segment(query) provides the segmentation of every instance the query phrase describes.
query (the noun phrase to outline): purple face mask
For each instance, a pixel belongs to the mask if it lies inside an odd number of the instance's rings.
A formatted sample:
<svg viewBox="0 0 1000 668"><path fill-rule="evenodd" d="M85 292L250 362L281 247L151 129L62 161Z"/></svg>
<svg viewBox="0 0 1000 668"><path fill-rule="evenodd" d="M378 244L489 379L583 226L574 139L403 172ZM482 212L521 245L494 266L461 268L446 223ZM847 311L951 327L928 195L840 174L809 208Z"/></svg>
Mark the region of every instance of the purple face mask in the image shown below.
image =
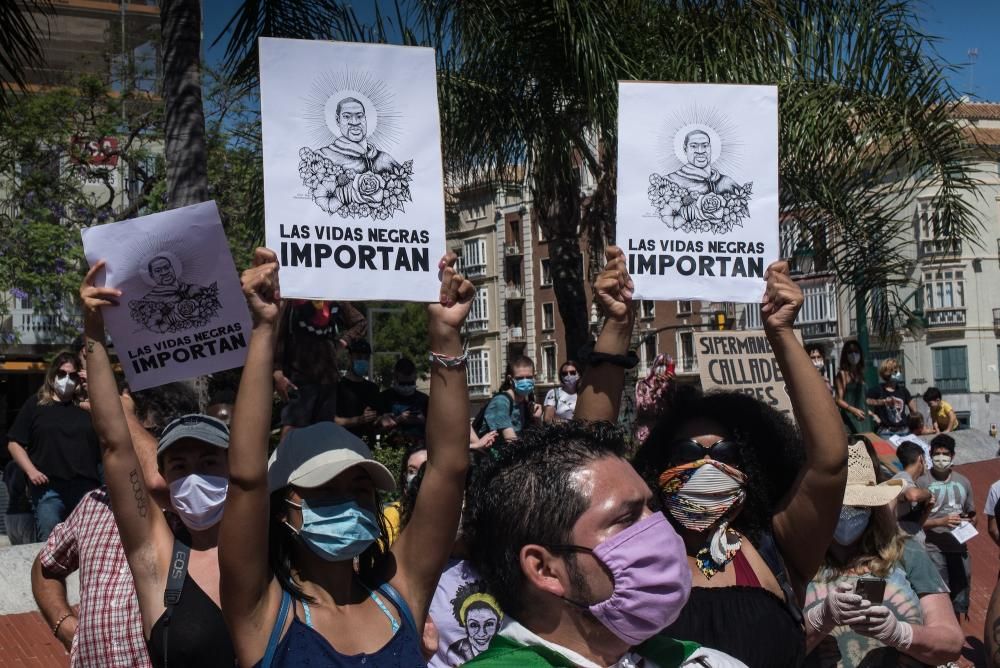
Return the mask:
<svg viewBox="0 0 1000 668"><path fill-rule="evenodd" d="M675 621L689 596L691 587L691 573L687 561L683 542L662 513L657 512L604 541L592 549L572 546L575 550L589 552L608 569L613 578L614 590L609 599L589 605L571 602L586 608L617 637L631 646L639 645L657 634Z"/></svg>

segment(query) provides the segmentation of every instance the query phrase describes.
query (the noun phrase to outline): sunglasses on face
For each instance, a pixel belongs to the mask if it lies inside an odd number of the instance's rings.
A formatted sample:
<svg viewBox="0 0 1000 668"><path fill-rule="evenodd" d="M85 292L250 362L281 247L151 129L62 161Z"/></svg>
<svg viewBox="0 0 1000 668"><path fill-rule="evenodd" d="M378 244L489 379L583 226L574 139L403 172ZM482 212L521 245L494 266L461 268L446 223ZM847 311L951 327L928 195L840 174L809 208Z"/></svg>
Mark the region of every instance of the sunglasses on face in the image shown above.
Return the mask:
<svg viewBox="0 0 1000 668"><path fill-rule="evenodd" d="M693 439L683 439L675 443L672 447L672 453L670 459L671 464L676 466L693 462L709 457L714 460L734 467L740 463L739 452L741 446L738 442L726 439L720 439L707 448Z"/></svg>
<svg viewBox="0 0 1000 668"><path fill-rule="evenodd" d="M568 376L578 375L578 372L574 369L570 369L572 370L567 370L563 371L560 375L560 377L564 378Z"/></svg>
<svg viewBox="0 0 1000 668"><path fill-rule="evenodd" d="M75 371L69 372L61 369L56 371L56 379L63 379L69 376L70 380L74 381L75 383L79 383L80 379L79 373Z"/></svg>

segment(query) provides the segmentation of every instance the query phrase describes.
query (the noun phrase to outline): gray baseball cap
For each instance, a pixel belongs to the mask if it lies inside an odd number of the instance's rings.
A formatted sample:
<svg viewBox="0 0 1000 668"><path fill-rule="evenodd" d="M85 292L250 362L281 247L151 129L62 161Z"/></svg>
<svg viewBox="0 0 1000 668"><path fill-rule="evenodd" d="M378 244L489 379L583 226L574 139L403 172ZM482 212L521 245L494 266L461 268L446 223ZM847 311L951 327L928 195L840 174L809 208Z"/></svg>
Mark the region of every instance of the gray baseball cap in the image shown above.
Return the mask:
<svg viewBox="0 0 1000 668"><path fill-rule="evenodd" d="M344 428L331 422L320 422L307 427L294 429L279 445L271 456L268 465L268 486L270 492L292 485L303 488L313 488L321 486L349 468L359 466L367 471L378 489L392 492L395 488L395 481L387 468L373 458L370 449L362 440Z"/></svg>
<svg viewBox="0 0 1000 668"><path fill-rule="evenodd" d="M161 455L169 447L182 439L194 439L227 450L229 446L229 429L221 420L202 414L187 414L172 421L166 426L161 434L157 451L157 455Z"/></svg>

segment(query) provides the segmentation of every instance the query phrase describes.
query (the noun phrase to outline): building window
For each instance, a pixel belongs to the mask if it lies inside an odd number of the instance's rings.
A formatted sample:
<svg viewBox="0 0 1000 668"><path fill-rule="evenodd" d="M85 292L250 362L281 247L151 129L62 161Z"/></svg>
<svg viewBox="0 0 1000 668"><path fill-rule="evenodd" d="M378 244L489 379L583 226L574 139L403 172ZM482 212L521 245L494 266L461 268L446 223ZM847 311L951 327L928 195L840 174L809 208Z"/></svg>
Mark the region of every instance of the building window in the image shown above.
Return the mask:
<svg viewBox="0 0 1000 668"><path fill-rule="evenodd" d="M926 270L923 275L925 309L929 325L948 324L965 324L964 279L964 269L952 269Z"/></svg>
<svg viewBox="0 0 1000 668"><path fill-rule="evenodd" d="M544 382L552 383L556 381L558 366L556 348L556 343L546 343L541 346L542 369Z"/></svg>
<svg viewBox="0 0 1000 668"><path fill-rule="evenodd" d="M962 346L933 348L934 380L934 385L944 393L969 392L968 377L967 348L963 345Z"/></svg>
<svg viewBox="0 0 1000 668"><path fill-rule="evenodd" d="M480 277L486 274L487 257L486 240L484 237L465 240L462 258L462 271L466 277Z"/></svg>
<svg viewBox="0 0 1000 668"><path fill-rule="evenodd" d="M921 255L962 254L962 240L947 237L939 238L938 234L940 227L939 215L930 198L919 201L918 208L918 226L920 239L919 250Z"/></svg>
<svg viewBox="0 0 1000 668"><path fill-rule="evenodd" d="M555 326L554 323L554 304L551 302L542 303L542 326L543 330L548 331L553 330Z"/></svg>
<svg viewBox="0 0 1000 668"><path fill-rule="evenodd" d="M655 317L655 302L651 300L641 300L641 317L645 319L651 319Z"/></svg>
<svg viewBox="0 0 1000 668"><path fill-rule="evenodd" d="M490 388L489 349L473 349L468 351L467 366L468 382L470 394L489 394Z"/></svg>
<svg viewBox="0 0 1000 668"><path fill-rule="evenodd" d="M693 373L697 371L697 361L695 355L693 340L693 332L688 331L678 333L678 348L679 358L677 366L681 372L688 373Z"/></svg>
<svg viewBox="0 0 1000 668"><path fill-rule="evenodd" d="M640 349L641 353L641 368L648 371L655 361L657 354L657 344L656 335L652 334L644 338Z"/></svg>
<svg viewBox="0 0 1000 668"><path fill-rule="evenodd" d="M544 258L540 260L540 284L543 286L548 286L552 283L551 279L550 258Z"/></svg>
<svg viewBox="0 0 1000 668"><path fill-rule="evenodd" d="M466 325L468 331L484 331L488 329L489 310L488 299L488 291L485 289L478 289L471 305L469 314Z"/></svg>
<svg viewBox="0 0 1000 668"><path fill-rule="evenodd" d="M749 303L745 305L744 314L744 329L749 330L758 330L763 328L762 321L762 317L759 303Z"/></svg>
<svg viewBox="0 0 1000 668"><path fill-rule="evenodd" d="M692 312L692 302L688 300L689 301L677 301L677 315L690 315Z"/></svg>

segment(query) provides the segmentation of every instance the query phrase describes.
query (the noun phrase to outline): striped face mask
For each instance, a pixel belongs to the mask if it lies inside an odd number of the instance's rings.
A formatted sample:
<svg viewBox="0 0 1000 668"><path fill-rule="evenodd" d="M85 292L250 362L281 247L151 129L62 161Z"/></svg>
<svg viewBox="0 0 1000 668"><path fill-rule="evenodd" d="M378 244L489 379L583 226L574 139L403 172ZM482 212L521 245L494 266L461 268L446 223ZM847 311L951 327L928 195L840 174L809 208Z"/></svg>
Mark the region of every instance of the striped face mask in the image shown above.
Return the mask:
<svg viewBox="0 0 1000 668"><path fill-rule="evenodd" d="M704 459L671 468L661 474L659 481L663 501L672 517L688 530L702 532L730 513L732 509L741 506L746 497L746 476L736 468L715 460Z"/></svg>

